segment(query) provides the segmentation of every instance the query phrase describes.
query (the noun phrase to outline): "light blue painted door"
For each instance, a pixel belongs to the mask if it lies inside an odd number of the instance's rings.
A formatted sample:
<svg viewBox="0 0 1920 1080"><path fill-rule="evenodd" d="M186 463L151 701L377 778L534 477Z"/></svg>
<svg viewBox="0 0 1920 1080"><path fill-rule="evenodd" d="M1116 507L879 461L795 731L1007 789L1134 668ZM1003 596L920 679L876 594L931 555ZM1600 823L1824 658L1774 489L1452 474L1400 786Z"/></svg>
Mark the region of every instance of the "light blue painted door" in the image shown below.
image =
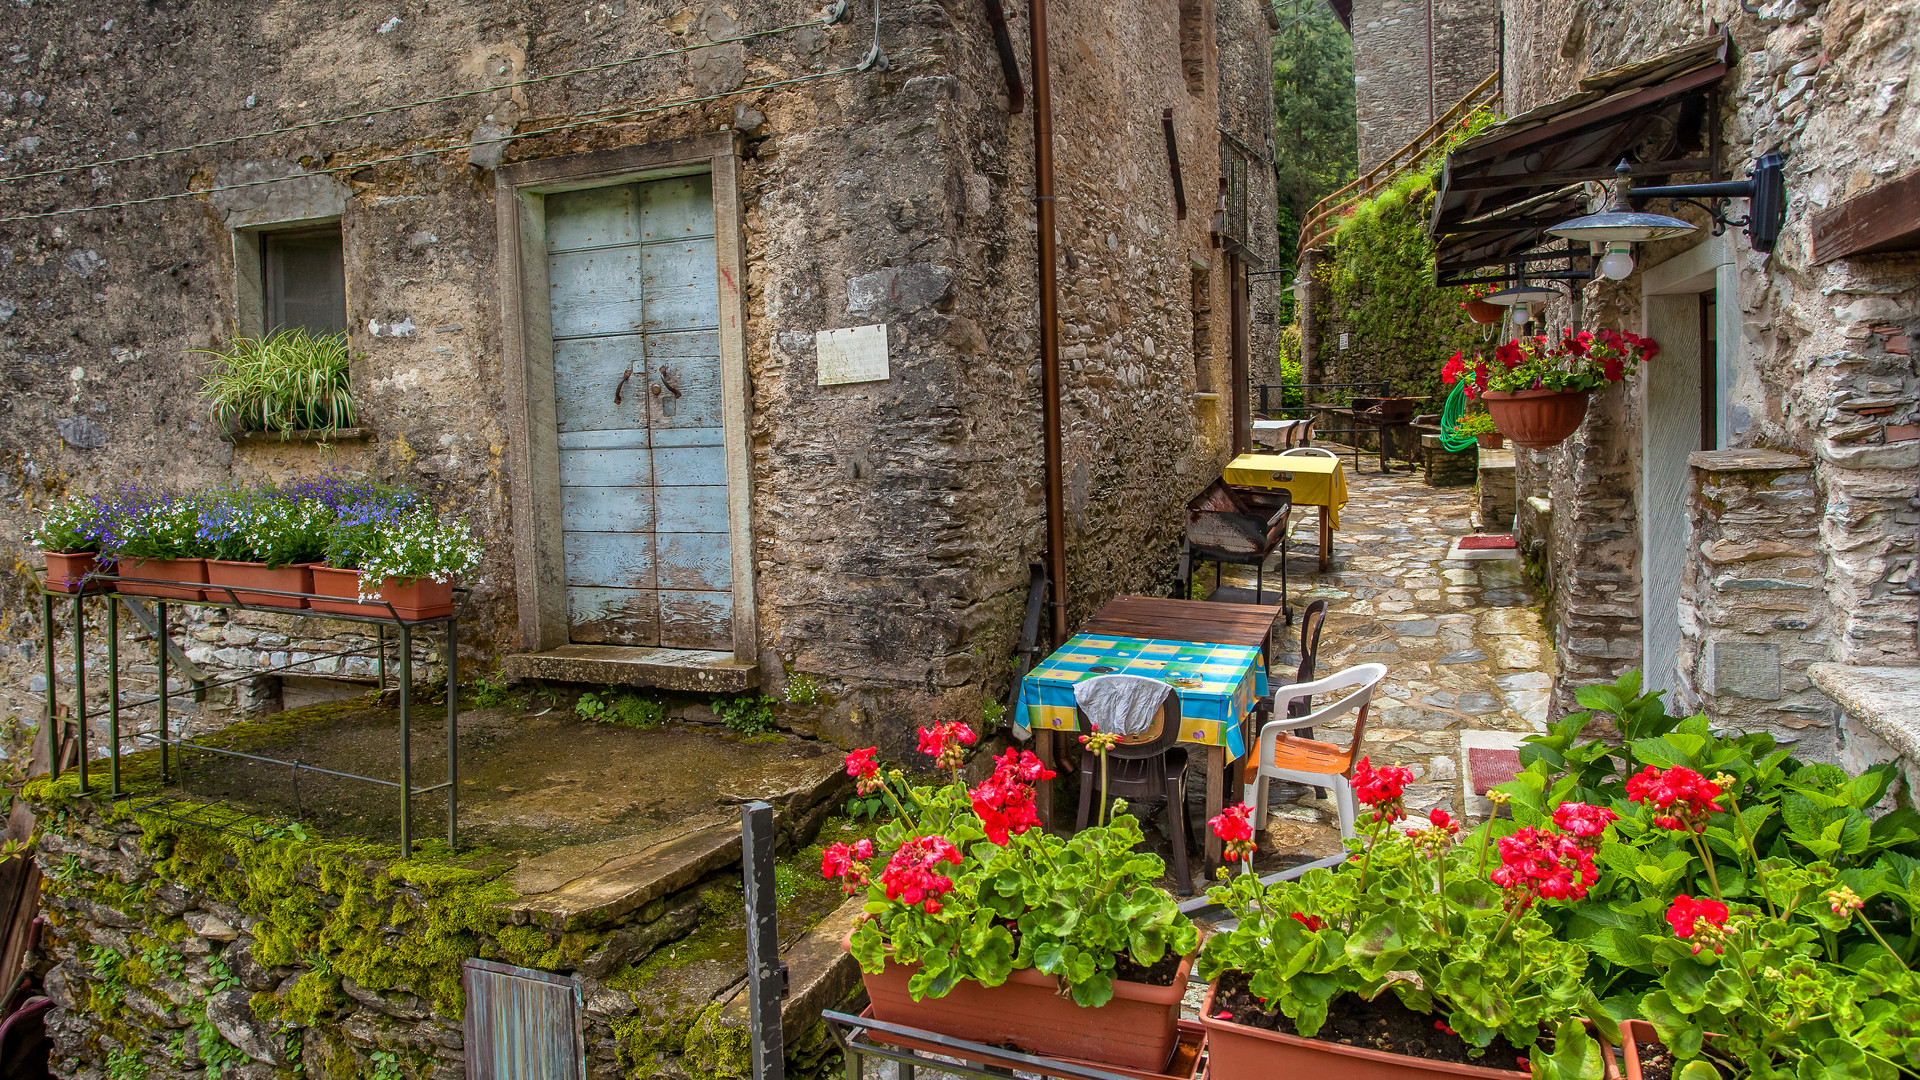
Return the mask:
<svg viewBox="0 0 1920 1080"><path fill-rule="evenodd" d="M718 301L710 177L701 175L555 194L546 203L566 583L572 642L731 650L733 601L719 366Z"/></svg>

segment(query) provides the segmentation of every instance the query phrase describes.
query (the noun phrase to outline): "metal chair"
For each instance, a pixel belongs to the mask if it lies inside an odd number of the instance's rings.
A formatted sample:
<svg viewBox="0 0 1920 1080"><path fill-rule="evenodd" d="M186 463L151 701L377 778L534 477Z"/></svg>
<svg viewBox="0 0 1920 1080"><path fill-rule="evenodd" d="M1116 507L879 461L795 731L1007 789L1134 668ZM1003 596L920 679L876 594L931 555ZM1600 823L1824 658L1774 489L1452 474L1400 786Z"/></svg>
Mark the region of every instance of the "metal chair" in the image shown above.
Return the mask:
<svg viewBox="0 0 1920 1080"><path fill-rule="evenodd" d="M1264 563L1277 549L1282 555L1281 603L1290 626L1291 610L1287 603L1286 536L1292 503L1290 493L1283 490L1255 492L1231 488L1221 480L1215 480L1188 504L1188 522L1179 575L1183 596L1189 594L1194 560L1210 560L1216 563L1216 588L1220 582L1220 567L1227 563L1256 566L1256 604L1264 603Z"/></svg>
<svg viewBox="0 0 1920 1080"><path fill-rule="evenodd" d="M1183 896L1192 892L1187 846L1189 832L1186 819L1186 775L1189 752L1179 744L1181 713L1178 694L1171 685L1138 675L1112 674L1082 681L1076 688L1077 701L1082 687L1095 683L1122 680L1154 684L1164 693L1148 712L1144 709L1130 723L1114 728L1123 732L1121 742L1107 751L1107 798L1166 798L1169 835L1171 841L1176 882ZM1084 747L1078 771L1080 794L1076 830L1085 828L1091 818L1096 789L1100 787L1100 755ZM1082 707L1077 709L1083 731L1098 730ZM1137 729L1136 733L1124 734L1129 726Z"/></svg>
<svg viewBox="0 0 1920 1080"><path fill-rule="evenodd" d="M1243 798L1253 808L1255 829L1264 827L1267 815L1267 786L1275 778L1333 790L1342 838L1354 838L1357 806L1349 778L1361 755L1368 707L1374 690L1389 672L1385 664L1362 664L1317 681L1282 687L1274 693L1274 709L1287 715L1263 724L1255 751L1245 768ZM1301 737L1291 732L1317 726L1358 710L1351 743L1345 748ZM1292 715L1294 700L1345 691L1339 701L1301 716Z"/></svg>

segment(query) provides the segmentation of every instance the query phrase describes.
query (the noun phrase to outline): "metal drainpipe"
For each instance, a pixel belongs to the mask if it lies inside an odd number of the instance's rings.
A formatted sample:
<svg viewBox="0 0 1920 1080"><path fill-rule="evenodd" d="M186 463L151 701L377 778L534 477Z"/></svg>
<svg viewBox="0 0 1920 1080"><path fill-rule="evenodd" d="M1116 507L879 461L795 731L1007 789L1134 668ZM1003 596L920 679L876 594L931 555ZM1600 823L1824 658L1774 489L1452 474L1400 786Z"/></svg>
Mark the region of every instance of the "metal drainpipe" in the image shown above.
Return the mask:
<svg viewBox="0 0 1920 1080"><path fill-rule="evenodd" d="M1047 566L1051 583L1050 622L1052 643L1056 648L1068 639L1067 603L1068 593L1063 481L1056 256L1052 114L1045 0L1029 0L1030 56L1034 113L1035 198L1038 233L1038 292L1042 387L1044 476L1048 543Z"/></svg>

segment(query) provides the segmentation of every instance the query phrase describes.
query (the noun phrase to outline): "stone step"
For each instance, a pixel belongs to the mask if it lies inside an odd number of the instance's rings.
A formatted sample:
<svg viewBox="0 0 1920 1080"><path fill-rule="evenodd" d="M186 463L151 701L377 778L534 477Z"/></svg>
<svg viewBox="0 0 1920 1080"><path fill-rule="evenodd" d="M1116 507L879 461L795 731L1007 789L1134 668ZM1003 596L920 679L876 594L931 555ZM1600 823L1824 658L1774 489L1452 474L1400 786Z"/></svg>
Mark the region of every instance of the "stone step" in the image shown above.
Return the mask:
<svg viewBox="0 0 1920 1080"><path fill-rule="evenodd" d="M520 896L512 909L517 919L565 930L609 924L659 898L675 893L741 858L740 827L732 814L705 815L688 829L663 841L656 840L637 850L622 850L619 842L582 849L563 849L524 864L514 875L518 887L543 889ZM566 866L568 856L586 856L577 865Z"/></svg>
<svg viewBox="0 0 1920 1080"><path fill-rule="evenodd" d="M788 966L789 994L781 1004L782 1031L790 1044L818 1021L823 1010L834 1008L844 1001L861 981L860 967L843 945L856 923L866 899L864 892L852 896L783 951L782 957ZM749 994L743 985L713 1014L710 1024L743 1034L750 1029Z"/></svg>

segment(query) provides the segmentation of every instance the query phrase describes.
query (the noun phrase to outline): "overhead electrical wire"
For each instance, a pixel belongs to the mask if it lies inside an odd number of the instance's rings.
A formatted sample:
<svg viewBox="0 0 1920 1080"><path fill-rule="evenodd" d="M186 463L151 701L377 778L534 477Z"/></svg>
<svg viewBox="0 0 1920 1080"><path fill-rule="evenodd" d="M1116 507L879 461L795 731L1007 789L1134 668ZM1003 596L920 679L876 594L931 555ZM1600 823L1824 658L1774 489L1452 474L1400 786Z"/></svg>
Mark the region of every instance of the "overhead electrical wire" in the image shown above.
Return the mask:
<svg viewBox="0 0 1920 1080"><path fill-rule="evenodd" d="M824 27L838 22L847 12L847 0L839 0L819 18L672 49L643 54L496 85L386 106L340 116L307 121L270 130L206 141L178 147L75 165L0 176L0 184L160 159L172 155L239 144L244 142L349 122L538 84L733 43L738 43L809 27Z"/></svg>

